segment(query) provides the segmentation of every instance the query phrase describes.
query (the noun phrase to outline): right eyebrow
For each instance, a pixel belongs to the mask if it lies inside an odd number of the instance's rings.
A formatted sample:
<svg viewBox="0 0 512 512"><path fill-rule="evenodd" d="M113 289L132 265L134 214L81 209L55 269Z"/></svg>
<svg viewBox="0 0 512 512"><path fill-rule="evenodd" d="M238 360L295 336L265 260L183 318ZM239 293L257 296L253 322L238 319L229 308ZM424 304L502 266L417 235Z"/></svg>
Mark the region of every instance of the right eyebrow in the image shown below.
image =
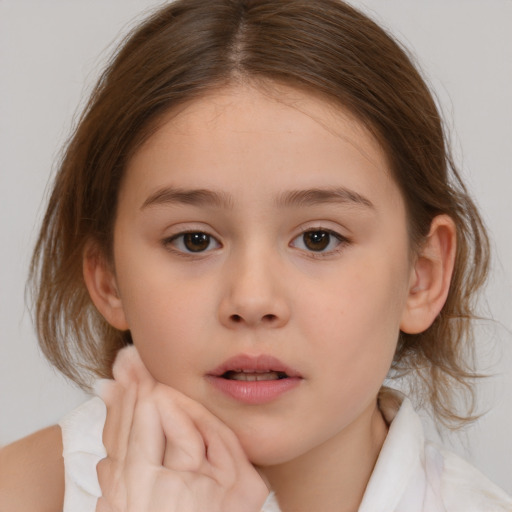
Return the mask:
<svg viewBox="0 0 512 512"><path fill-rule="evenodd" d="M233 204L231 196L225 193L204 189L187 189L171 187L164 187L157 190L148 196L142 205L140 209L143 210L149 207L161 205L184 204L198 206L208 206L228 208L232 208Z"/></svg>

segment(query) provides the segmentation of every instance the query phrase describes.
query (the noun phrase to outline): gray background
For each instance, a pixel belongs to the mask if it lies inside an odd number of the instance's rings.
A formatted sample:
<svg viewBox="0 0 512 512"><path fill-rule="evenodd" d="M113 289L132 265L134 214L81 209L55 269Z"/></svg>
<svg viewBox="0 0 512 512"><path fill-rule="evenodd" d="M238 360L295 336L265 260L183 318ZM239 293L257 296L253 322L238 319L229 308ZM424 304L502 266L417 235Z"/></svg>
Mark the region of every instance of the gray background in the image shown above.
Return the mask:
<svg viewBox="0 0 512 512"><path fill-rule="evenodd" d="M42 211L46 189L54 161L73 124L73 119L116 41L147 11L162 2L143 0L0 0L0 326L0 446L55 422L67 411L84 400L85 395L54 372L39 353L28 313L24 304L24 287L30 255ZM363 2L352 0L354 5L361 7L386 26L414 52L438 97L451 131L454 148L468 185L476 197L491 232L495 253L490 286L482 304L484 313L490 320L480 322L478 328L480 368L494 375L479 385L482 409L489 411L476 424L455 436L446 434L443 440L512 494L512 487L512 259L511 195L512 127L512 0L367 0Z"/></svg>

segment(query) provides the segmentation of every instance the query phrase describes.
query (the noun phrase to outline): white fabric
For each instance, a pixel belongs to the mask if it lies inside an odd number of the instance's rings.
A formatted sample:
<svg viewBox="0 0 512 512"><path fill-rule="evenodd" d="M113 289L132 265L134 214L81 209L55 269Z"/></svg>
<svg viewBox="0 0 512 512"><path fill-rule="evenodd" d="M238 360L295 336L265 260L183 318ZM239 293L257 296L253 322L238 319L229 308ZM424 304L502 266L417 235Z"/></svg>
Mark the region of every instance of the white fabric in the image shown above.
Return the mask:
<svg viewBox="0 0 512 512"><path fill-rule="evenodd" d="M106 406L100 398L94 397L71 412L61 420L60 425L62 431L63 451L65 470L65 483L64 512L95 512L97 499L102 495L96 472L96 466L101 459L106 457L106 451L102 441L103 428L106 418Z"/></svg>
<svg viewBox="0 0 512 512"><path fill-rule="evenodd" d="M422 425L409 400L405 399L397 412L384 408L383 413L390 425L389 431L364 495L358 512L512 512L512 498L461 458L424 440ZM101 494L96 473L96 465L106 454L102 441L102 431L106 416L105 404L98 398L93 398L65 417L60 424L63 436L66 486L64 512L94 512L97 499ZM270 492L261 512L280 512L276 497Z"/></svg>

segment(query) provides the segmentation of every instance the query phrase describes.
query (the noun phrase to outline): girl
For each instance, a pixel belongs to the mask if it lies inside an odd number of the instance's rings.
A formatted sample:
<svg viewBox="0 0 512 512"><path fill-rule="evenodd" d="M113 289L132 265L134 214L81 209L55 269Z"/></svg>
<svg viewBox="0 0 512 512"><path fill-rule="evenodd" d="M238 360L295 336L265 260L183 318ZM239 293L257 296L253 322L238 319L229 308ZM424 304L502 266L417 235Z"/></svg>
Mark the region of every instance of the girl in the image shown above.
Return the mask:
<svg viewBox="0 0 512 512"><path fill-rule="evenodd" d="M425 85L402 49L368 18L338 0L304 1L181 0L164 7L132 34L111 63L97 87L63 158L34 254L33 271L41 346L54 365L84 387L88 371L104 379L96 389L100 396L68 416L61 425L28 442L34 458L28 470L18 454L27 443L4 450L2 464L5 509L56 510L72 510L292 510L511 510L512 500L462 460L425 442L409 401L382 388L385 376L414 371L440 422L458 421L452 392L473 377L463 357L468 347L472 299L486 277L488 255L486 234L447 151L437 110ZM24 495L14 492L21 481Z"/></svg>

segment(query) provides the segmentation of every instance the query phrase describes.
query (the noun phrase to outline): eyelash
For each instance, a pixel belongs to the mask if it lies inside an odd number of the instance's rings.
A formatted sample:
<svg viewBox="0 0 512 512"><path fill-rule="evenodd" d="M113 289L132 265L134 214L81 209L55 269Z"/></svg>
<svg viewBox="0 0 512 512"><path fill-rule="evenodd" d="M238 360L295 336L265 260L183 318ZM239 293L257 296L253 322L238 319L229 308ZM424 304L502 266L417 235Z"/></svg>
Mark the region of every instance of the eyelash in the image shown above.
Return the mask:
<svg viewBox="0 0 512 512"><path fill-rule="evenodd" d="M304 237L308 234L320 234L327 235L329 238L327 244L327 248L331 244L334 238L338 242L335 247L329 250L322 249L317 251L310 249L297 247L300 250L305 251L308 257L315 258L325 258L338 253L347 245L350 243L350 240L333 230L319 227L317 228L308 228L303 230L300 235L294 238L290 244L291 247L295 247L293 244L296 240L301 240L304 245Z"/></svg>
<svg viewBox="0 0 512 512"><path fill-rule="evenodd" d="M324 258L337 253L350 243L349 239L332 230L318 227L305 229L291 241L289 245L306 253L308 257L317 258ZM211 251L222 247L222 244L213 236L203 231L188 231L178 233L162 240L162 244L166 249L184 257L200 257ZM327 234L327 247L317 250L306 247L306 243L303 238L309 234L321 234L320 243ZM185 246L187 235L203 237L207 243L206 248L195 251L191 250ZM334 238L338 242L335 247L328 250L324 250L332 244ZM294 244L297 240L301 240L304 247L298 247ZM199 243L202 240L198 239Z"/></svg>
<svg viewBox="0 0 512 512"><path fill-rule="evenodd" d="M215 249L221 247L220 242L215 237L203 231L189 231L177 233L177 234L162 240L162 244L166 249L174 252L184 257L197 256L203 255L211 250L210 246L213 244L216 245ZM208 245L204 250L192 251L194 250L189 250L185 247L182 249L176 247L176 242L181 240L181 245L185 245L185 237L188 236L199 235L208 238Z"/></svg>

